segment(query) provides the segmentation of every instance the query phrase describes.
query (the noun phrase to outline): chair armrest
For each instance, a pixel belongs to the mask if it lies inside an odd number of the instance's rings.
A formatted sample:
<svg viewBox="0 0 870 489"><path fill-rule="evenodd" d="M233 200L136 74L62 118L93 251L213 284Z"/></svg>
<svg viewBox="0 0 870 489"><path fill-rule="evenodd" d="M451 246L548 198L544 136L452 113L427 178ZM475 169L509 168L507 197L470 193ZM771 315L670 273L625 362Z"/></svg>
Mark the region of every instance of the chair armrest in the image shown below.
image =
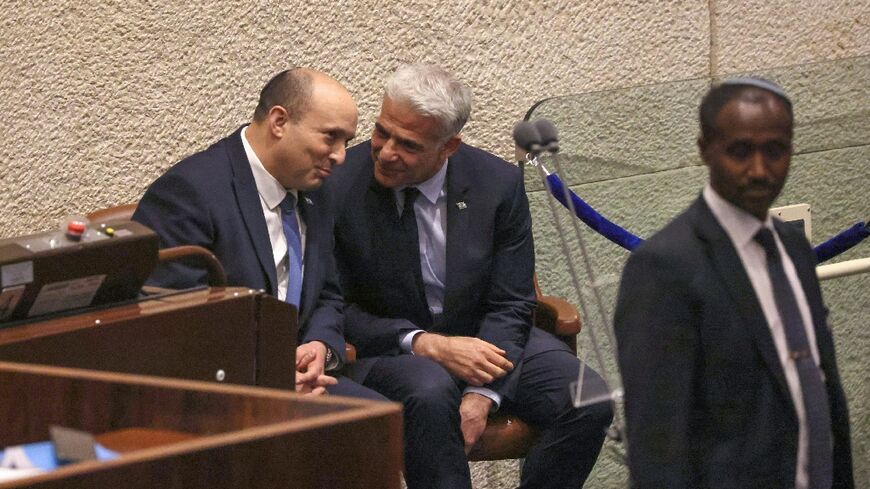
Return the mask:
<svg viewBox="0 0 870 489"><path fill-rule="evenodd" d="M535 314L535 326L539 327L558 336L576 336L580 332L582 327L577 309L570 303L564 299L552 296L542 296L538 298L538 305Z"/></svg>
<svg viewBox="0 0 870 489"><path fill-rule="evenodd" d="M346 360L345 364L352 364L356 362L357 356L357 352L355 346L349 343L345 343L345 352Z"/></svg>
<svg viewBox="0 0 870 489"><path fill-rule="evenodd" d="M525 457L529 448L538 436L539 432L515 416L497 413L489 417L486 428L468 455L468 461L488 461L521 458Z"/></svg>
<svg viewBox="0 0 870 489"><path fill-rule="evenodd" d="M209 250L200 246L190 245L184 245L175 247L160 249L158 261L162 263L190 258L194 258L199 260L206 267L208 276L208 285L216 287L222 287L227 285L227 280L225 272L220 262L214 254Z"/></svg>

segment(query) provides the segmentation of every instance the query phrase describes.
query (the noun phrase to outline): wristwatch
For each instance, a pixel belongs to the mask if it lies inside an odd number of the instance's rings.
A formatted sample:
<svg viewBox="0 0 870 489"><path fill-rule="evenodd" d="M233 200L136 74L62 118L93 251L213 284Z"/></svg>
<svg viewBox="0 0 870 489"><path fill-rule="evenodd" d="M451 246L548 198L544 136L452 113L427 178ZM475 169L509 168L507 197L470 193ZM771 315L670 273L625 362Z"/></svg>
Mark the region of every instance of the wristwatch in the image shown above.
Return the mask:
<svg viewBox="0 0 870 489"><path fill-rule="evenodd" d="M331 347L326 344L326 353L324 365L324 370L329 371L337 369L340 365L340 360L337 355L335 355Z"/></svg>

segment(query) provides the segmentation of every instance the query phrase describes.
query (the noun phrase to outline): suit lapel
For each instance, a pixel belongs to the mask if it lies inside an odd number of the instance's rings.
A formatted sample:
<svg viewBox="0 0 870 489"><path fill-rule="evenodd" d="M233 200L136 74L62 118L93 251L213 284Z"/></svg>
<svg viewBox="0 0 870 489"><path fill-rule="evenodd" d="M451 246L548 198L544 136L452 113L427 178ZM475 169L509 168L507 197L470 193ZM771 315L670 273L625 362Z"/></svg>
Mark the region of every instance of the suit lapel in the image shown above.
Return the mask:
<svg viewBox="0 0 870 489"><path fill-rule="evenodd" d="M318 282L317 278L321 276L320 263L318 252L321 242L320 230L323 225L320 218L321 209L307 193L299 191L298 195L299 201L298 206L299 216L305 224L304 276L300 304L300 325L304 324L308 318L309 312L313 310L317 296Z"/></svg>
<svg viewBox="0 0 870 489"><path fill-rule="evenodd" d="M699 198L693 206L696 212L695 227L699 237L707 246L708 254L714 269L721 279L736 307L736 311L754 339L755 344L764 362L776 380L781 392L789 402L791 398L779 358L768 325L753 287L741 261L731 241L703 200Z"/></svg>
<svg viewBox="0 0 870 489"><path fill-rule="evenodd" d="M457 296L458 291L462 289L457 282L463 275L463 270L467 270L470 264L466 264L466 259L469 255L463 248L463 243L475 242L468 234L473 231L469 225L472 213L476 211L474 199L469 193L469 180L460 158L454 157L449 160L446 179L447 185L447 197L446 208L447 218L446 241L446 278L444 304L444 313L457 310L456 304L461 298Z"/></svg>
<svg viewBox="0 0 870 489"><path fill-rule="evenodd" d="M272 295L276 295L276 272L272 258L272 250L264 215L260 202L260 198L249 162L240 138L240 132L236 132L231 138L228 147L229 157L234 172L233 186L239 210L244 220L247 232L251 240L262 271L267 280L267 285Z"/></svg>
<svg viewBox="0 0 870 489"><path fill-rule="evenodd" d="M815 263L808 259L806 253L799 252L807 245L799 240L803 239L796 233L789 232L785 228L786 225L774 219L774 225L781 240L787 252L795 267L800 282L808 302L814 323L814 328L818 331L820 324L820 319L824 324L824 319L825 313L820 294L818 294L815 285L818 281L815 274Z"/></svg>

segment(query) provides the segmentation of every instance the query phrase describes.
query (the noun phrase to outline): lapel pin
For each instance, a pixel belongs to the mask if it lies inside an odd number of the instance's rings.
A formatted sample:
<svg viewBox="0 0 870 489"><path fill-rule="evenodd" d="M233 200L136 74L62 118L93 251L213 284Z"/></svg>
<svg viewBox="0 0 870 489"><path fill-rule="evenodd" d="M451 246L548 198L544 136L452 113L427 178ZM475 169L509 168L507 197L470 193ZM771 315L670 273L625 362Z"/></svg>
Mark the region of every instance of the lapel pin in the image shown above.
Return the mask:
<svg viewBox="0 0 870 489"><path fill-rule="evenodd" d="M313 206L313 201L308 197L304 197L304 201L305 201L307 205L312 206Z"/></svg>
<svg viewBox="0 0 870 489"><path fill-rule="evenodd" d="M465 202L464 201L460 201L456 203L456 205L459 210L463 210L467 208L467 206Z"/></svg>

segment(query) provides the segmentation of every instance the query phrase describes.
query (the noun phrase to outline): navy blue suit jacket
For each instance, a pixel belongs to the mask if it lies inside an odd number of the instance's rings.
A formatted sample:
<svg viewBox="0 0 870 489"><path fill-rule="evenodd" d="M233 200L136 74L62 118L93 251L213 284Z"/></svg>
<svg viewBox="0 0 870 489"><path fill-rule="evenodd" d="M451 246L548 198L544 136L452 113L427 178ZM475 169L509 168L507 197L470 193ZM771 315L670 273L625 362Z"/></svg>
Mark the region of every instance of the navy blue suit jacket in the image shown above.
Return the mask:
<svg viewBox="0 0 870 489"><path fill-rule="evenodd" d="M798 422L779 359L762 309L735 248L701 197L692 206L633 253L624 270L615 317L620 369L624 381L630 469L637 488L786 488L794 485L798 439ZM814 254L801 233L776 221L776 229L795 266L809 304L830 403L834 444L834 488L853 487L848 414L836 363L832 335L826 321L827 313L816 276Z"/></svg>
<svg viewBox="0 0 870 489"><path fill-rule="evenodd" d="M276 295L276 271L272 256L271 244L254 177L241 140L241 128L203 151L186 158L171 168L151 185L139 203L133 218L156 231L162 248L183 245L198 245L213 251L224 267L229 285L261 289ZM304 258L304 278L300 306L298 343L321 340L343 357L345 350L343 334L343 303L338 287L333 257L332 218L329 200L320 192L299 192L299 211L306 224L306 240ZM157 269L148 283L171 288L185 288L206 283L206 269L175 263Z"/></svg>
<svg viewBox="0 0 870 489"><path fill-rule="evenodd" d="M344 165L336 170L327 184L336 200L336 256L342 288L348 303L346 333L348 340L356 346L361 357L398 354L398 338L403 332L419 329L450 335L478 337L503 349L515 367L514 373L487 386L504 396L511 397L529 336L535 300L533 284L534 256L529 208L520 171L503 160L483 151L464 144L450 157L447 170L446 283L442 320L434 325L423 292L418 286L419 265L408 267L396 260L397 251L382 230L399 219L393 191L380 186L374 178L370 141L349 149Z"/></svg>

